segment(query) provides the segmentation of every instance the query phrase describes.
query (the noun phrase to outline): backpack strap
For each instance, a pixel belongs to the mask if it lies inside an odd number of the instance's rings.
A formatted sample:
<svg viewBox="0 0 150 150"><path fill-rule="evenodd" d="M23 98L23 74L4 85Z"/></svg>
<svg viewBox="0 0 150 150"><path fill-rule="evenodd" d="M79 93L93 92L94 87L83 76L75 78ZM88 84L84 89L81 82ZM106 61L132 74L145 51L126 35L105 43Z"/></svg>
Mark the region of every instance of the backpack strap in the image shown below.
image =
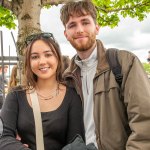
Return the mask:
<svg viewBox="0 0 150 150"><path fill-rule="evenodd" d="M121 90L121 86L123 77L122 72L121 74L122 68L120 64L119 65L118 56L118 49L114 48L110 48L106 50L106 58L113 73L115 77L115 79L118 84ZM127 119L128 119L128 115L126 105L124 103L124 96L121 95L121 93L119 93L120 95L120 99L123 104L124 109L123 110L125 113ZM127 131L126 129L128 136L132 133L131 132L129 125L127 127Z"/></svg>
<svg viewBox="0 0 150 150"><path fill-rule="evenodd" d="M115 78L120 87L121 87L123 76L121 72L122 69L120 63L119 65L118 56L118 52L117 54L118 49L114 48L110 48L106 50L106 57L110 67L112 71L115 76Z"/></svg>

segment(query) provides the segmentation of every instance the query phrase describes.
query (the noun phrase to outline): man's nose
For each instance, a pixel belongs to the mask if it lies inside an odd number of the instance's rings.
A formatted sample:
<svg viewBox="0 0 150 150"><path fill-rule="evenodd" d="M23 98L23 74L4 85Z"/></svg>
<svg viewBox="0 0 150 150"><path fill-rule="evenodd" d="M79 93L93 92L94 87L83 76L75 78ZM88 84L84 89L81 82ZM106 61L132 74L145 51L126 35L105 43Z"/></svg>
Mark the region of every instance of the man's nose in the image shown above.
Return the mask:
<svg viewBox="0 0 150 150"><path fill-rule="evenodd" d="M77 27L77 32L78 34L83 33L84 29L84 28L80 23Z"/></svg>

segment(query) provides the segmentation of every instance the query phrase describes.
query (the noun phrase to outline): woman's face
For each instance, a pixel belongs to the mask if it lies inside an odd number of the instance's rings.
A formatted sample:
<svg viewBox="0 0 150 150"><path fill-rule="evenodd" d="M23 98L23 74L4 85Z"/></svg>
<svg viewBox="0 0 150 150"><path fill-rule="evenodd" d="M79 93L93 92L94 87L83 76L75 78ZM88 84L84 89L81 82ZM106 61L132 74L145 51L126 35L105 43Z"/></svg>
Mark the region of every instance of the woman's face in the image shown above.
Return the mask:
<svg viewBox="0 0 150 150"><path fill-rule="evenodd" d="M32 72L36 75L38 80L47 80L52 79L52 78L56 80L56 72L58 64L58 61L56 56L50 48L48 44L47 45L44 41L40 40L38 40L34 42L31 49L30 62Z"/></svg>

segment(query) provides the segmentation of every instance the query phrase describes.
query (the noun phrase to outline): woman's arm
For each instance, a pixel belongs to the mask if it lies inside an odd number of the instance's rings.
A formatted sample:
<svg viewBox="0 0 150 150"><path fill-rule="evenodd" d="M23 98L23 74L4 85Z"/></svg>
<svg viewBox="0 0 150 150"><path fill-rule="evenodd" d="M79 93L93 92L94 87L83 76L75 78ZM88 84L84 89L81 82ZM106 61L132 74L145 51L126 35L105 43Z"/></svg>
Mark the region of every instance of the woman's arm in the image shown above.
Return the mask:
<svg viewBox="0 0 150 150"><path fill-rule="evenodd" d="M71 99L71 103L69 109L69 121L68 130L67 139L67 143L72 140L75 136L77 134L81 135L84 140L85 140L84 128L83 117L82 103L80 98L79 95L78 96L75 90L71 90L69 98Z"/></svg>
<svg viewBox="0 0 150 150"><path fill-rule="evenodd" d="M1 138L0 139L0 150L30 150L30 149L23 145L20 141L16 139L16 132L17 128L18 114L19 112L17 96L15 92L10 92L7 96L3 106L2 108L1 115L0 115L3 122L3 134Z"/></svg>

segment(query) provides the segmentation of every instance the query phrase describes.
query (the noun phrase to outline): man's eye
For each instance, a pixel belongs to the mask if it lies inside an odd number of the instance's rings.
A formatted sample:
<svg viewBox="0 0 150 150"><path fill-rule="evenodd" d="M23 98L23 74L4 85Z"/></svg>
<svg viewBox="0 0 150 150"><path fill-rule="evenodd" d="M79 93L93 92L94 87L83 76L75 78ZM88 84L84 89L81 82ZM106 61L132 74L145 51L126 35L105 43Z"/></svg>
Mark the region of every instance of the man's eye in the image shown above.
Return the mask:
<svg viewBox="0 0 150 150"><path fill-rule="evenodd" d="M75 24L72 24L68 26L68 29L75 27Z"/></svg>
<svg viewBox="0 0 150 150"><path fill-rule="evenodd" d="M88 25L90 23L88 22L83 22L83 25Z"/></svg>

